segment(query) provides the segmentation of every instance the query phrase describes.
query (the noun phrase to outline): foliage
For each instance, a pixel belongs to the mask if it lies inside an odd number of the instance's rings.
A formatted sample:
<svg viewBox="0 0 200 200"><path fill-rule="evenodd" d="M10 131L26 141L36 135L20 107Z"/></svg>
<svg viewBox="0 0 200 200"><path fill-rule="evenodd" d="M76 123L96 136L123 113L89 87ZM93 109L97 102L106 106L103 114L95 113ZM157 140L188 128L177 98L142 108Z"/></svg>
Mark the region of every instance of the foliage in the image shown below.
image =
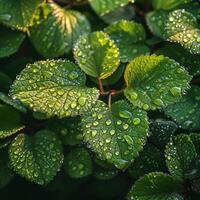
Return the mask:
<svg viewBox="0 0 200 200"><path fill-rule="evenodd" d="M140 200L194 200L200 198L200 87L200 2L193 0L48 0L0 0L0 186L2 191L7 188L19 190L21 178L27 180L21 185L30 183L31 187L39 184L44 190L63 194L69 199L115 199Z"/></svg>

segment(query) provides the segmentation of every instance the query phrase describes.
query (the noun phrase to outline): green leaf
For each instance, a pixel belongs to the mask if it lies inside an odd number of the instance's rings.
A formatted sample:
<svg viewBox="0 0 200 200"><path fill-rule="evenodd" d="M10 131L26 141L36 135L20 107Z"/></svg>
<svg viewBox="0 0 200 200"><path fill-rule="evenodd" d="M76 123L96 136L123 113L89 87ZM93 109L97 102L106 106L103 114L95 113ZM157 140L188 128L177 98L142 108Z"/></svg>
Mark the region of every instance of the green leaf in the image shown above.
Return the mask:
<svg viewBox="0 0 200 200"><path fill-rule="evenodd" d="M186 70L173 60L167 57L161 56L152 55L150 56L141 56L136 58L127 65L124 75L127 87L124 92L124 93L127 98L133 105L147 110L151 109L154 110L157 108L161 108L173 103L179 101L182 95L189 87L189 82L191 79Z"/></svg>
<svg viewBox="0 0 200 200"><path fill-rule="evenodd" d="M160 9L169 10L173 9L181 5L186 4L192 2L192 0L166 0L168 1L164 0L153 0L152 3L153 3L153 7L156 9Z"/></svg>
<svg viewBox="0 0 200 200"><path fill-rule="evenodd" d="M149 199L156 200L183 200L183 198L177 193L181 187L178 181L173 178L173 177L163 173L155 172L153 173L147 174L143 177L141 179L137 180L131 189L127 197L128 200L134 200L132 199L141 200L151 200Z"/></svg>
<svg viewBox="0 0 200 200"><path fill-rule="evenodd" d="M164 33L165 21L168 16L168 12L166 11L158 10L150 12L146 16L146 21L148 26L152 33L161 38L163 38Z"/></svg>
<svg viewBox="0 0 200 200"><path fill-rule="evenodd" d="M96 13L102 16L120 7L122 7L126 5L130 2L134 3L134 0L89 0L89 2L92 7Z"/></svg>
<svg viewBox="0 0 200 200"><path fill-rule="evenodd" d="M199 87L195 86L192 86L187 95L183 97L180 101L165 108L164 111L167 116L171 118L178 123L180 127L184 129L191 130L199 130L200 124L200 115L199 111L200 105L200 91Z"/></svg>
<svg viewBox="0 0 200 200"><path fill-rule="evenodd" d="M166 159L166 163L169 171L172 175L174 177L178 180L183 181L186 179L186 175L188 171L190 168L191 163L197 158L197 154L195 148L195 147L190 137L190 136L181 134L183 135L179 135L170 141L166 147L165 153Z"/></svg>
<svg viewBox="0 0 200 200"><path fill-rule="evenodd" d="M61 56L66 53L67 53L71 50L74 43L78 39L80 35L90 32L90 25L88 21L85 16L80 13L76 11L70 10L66 10L53 3L48 5L51 11L49 15L39 19L37 21L29 30L29 36L32 43L36 50L43 56L47 58L55 58Z"/></svg>
<svg viewBox="0 0 200 200"><path fill-rule="evenodd" d="M11 30L5 27L1 26L0 27L0 47L1 45L0 52L0 58L9 56L17 51L21 45L25 38L25 34L17 31ZM0 1L0 10L1 8L1 3L2 5L1 0Z"/></svg>
<svg viewBox="0 0 200 200"><path fill-rule="evenodd" d="M68 61L62 60L48 60L46 61L39 61L29 65L23 70L14 83L11 88L11 94L14 99L19 99L20 101L34 110L42 113L46 113L48 116L52 116L56 115L60 117L73 116L79 115L89 110L98 98L99 94L97 89L93 88L88 88L85 86L86 78L84 73L74 64Z"/></svg>
<svg viewBox="0 0 200 200"><path fill-rule="evenodd" d="M177 10L170 12L165 24L165 32L164 37L169 41L178 43L191 52L189 53L196 54L200 54L200 29L198 28L198 24L197 20L192 14L188 12L183 9L179 9L181 10Z"/></svg>
<svg viewBox="0 0 200 200"><path fill-rule="evenodd" d="M82 148L75 148L77 149L72 149L70 153L66 155L64 164L64 168L66 172L70 177L75 178L82 178L90 175L91 174L92 174L93 167L92 165L92 161L89 153L86 149Z"/></svg>
<svg viewBox="0 0 200 200"><path fill-rule="evenodd" d="M36 11L36 10L38 7L43 1L44 0L16 0L0 0L0 21L7 25L18 29L22 29L24 30L31 24L33 16Z"/></svg>
<svg viewBox="0 0 200 200"><path fill-rule="evenodd" d="M123 62L127 62L140 55L149 53L149 49L144 43L146 38L146 34L144 29L142 25L133 21L131 21L121 20L107 27L105 30L111 38L112 39L114 40L118 47L120 52L120 60Z"/></svg>
<svg viewBox="0 0 200 200"><path fill-rule="evenodd" d="M179 45L175 44L168 44L166 45L157 51L156 52L157 55L163 55L167 56L176 61L182 66L186 68L190 75L195 76L200 75L200 55L198 54L192 54L187 51L185 51L185 49Z"/></svg>
<svg viewBox="0 0 200 200"><path fill-rule="evenodd" d="M12 142L9 147L9 153L12 166L17 173L28 180L36 183L42 185L49 183L60 169L63 161L63 157L62 148L61 142L57 139L55 134L53 132L46 130L42 130L38 132L33 136L28 136L24 134L18 135Z"/></svg>
<svg viewBox="0 0 200 200"><path fill-rule="evenodd" d="M198 155L200 155L200 134L198 133L193 133L189 135L195 147L195 149Z"/></svg>
<svg viewBox="0 0 200 200"><path fill-rule="evenodd" d="M21 112L26 113L27 111L26 107L20 102L21 101L15 100L13 99L1 92L0 93L0 101L2 101L2 102L11 106L17 110L19 110Z"/></svg>
<svg viewBox="0 0 200 200"><path fill-rule="evenodd" d="M147 144L142 151L129 168L129 172L131 176L135 179L137 179L142 176L148 173L158 171L165 171L165 161L164 156L158 148L150 144Z"/></svg>
<svg viewBox="0 0 200 200"><path fill-rule="evenodd" d="M106 160L110 163L114 164L117 168L122 169L126 168L134 159L142 149L147 137L148 133L148 124L146 112L139 109L133 109L133 107L125 101L121 100L113 104L110 110L106 104L102 101L98 101L94 107L92 108L90 112L84 114L82 118L82 124L84 136L84 140L88 145L98 156L101 160Z"/></svg>
<svg viewBox="0 0 200 200"><path fill-rule="evenodd" d="M173 121L162 119L155 119L157 120L152 120L150 124L150 128L149 133L150 131L150 136L149 140L154 144L159 147L159 148L164 149L166 145L170 140L170 139L175 133L178 128L178 126Z"/></svg>
<svg viewBox="0 0 200 200"><path fill-rule="evenodd" d="M81 36L77 43L75 44L74 51L74 55L77 62L80 68L87 74L93 77L98 77L102 79L104 79L111 75L114 71L116 71L119 65L119 51L117 47L113 41L108 37L108 35L101 31L97 32L93 32L93 33Z"/></svg>
<svg viewBox="0 0 200 200"><path fill-rule="evenodd" d="M10 136L14 134L24 128L21 123L21 118L18 112L16 112L12 107L5 105L1 105L0 103L0 139Z"/></svg>

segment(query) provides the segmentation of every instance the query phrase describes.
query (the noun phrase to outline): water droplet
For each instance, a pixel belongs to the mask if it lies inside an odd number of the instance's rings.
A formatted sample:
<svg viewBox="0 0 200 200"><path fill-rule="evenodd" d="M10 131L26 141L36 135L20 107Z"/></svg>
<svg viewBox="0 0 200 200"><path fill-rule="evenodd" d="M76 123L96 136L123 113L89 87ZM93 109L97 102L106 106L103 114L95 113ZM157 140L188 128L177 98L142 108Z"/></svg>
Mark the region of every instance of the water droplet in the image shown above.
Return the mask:
<svg viewBox="0 0 200 200"><path fill-rule="evenodd" d="M179 96L181 96L181 93L182 91L180 87L172 87L170 90L171 94L176 97Z"/></svg>
<svg viewBox="0 0 200 200"><path fill-rule="evenodd" d="M92 137L95 137L97 133L97 131L96 130L92 130Z"/></svg>
<svg viewBox="0 0 200 200"><path fill-rule="evenodd" d="M85 97L80 97L78 100L78 102L80 106L84 106L86 102L87 98Z"/></svg>
<svg viewBox="0 0 200 200"><path fill-rule="evenodd" d="M105 156L106 156L106 159L110 160L112 158L112 154L109 152L107 152Z"/></svg>
<svg viewBox="0 0 200 200"><path fill-rule="evenodd" d="M69 77L72 81L73 80L77 78L78 78L79 74L75 71L71 71L68 75L68 79Z"/></svg>
<svg viewBox="0 0 200 200"><path fill-rule="evenodd" d="M132 117L132 113L126 110L122 111L120 111L119 114L120 117L123 118L127 118L127 119Z"/></svg>
<svg viewBox="0 0 200 200"><path fill-rule="evenodd" d="M70 108L75 108L77 106L76 102L72 102L70 106L72 107Z"/></svg>
<svg viewBox="0 0 200 200"><path fill-rule="evenodd" d="M111 135L114 135L115 134L115 130L113 128L110 132Z"/></svg>
<svg viewBox="0 0 200 200"><path fill-rule="evenodd" d="M144 110L149 110L149 105L148 104L144 104L143 107Z"/></svg>
<svg viewBox="0 0 200 200"><path fill-rule="evenodd" d="M130 127L129 126L128 124L124 124L123 127L124 130L126 130Z"/></svg>
<svg viewBox="0 0 200 200"><path fill-rule="evenodd" d="M133 121L134 126L135 125L139 125L141 121L140 118L134 118Z"/></svg>
<svg viewBox="0 0 200 200"><path fill-rule="evenodd" d="M111 125L112 121L111 120L107 120L106 123L106 125Z"/></svg>
<svg viewBox="0 0 200 200"><path fill-rule="evenodd" d="M164 102L160 99L156 99L153 101L155 105L159 106L163 106L164 104Z"/></svg>
<svg viewBox="0 0 200 200"><path fill-rule="evenodd" d="M125 135L123 136L125 140L129 145L133 145L133 140L129 135Z"/></svg>
<svg viewBox="0 0 200 200"><path fill-rule="evenodd" d="M110 138L106 138L105 142L106 140L106 143L110 143L111 141L111 139Z"/></svg>

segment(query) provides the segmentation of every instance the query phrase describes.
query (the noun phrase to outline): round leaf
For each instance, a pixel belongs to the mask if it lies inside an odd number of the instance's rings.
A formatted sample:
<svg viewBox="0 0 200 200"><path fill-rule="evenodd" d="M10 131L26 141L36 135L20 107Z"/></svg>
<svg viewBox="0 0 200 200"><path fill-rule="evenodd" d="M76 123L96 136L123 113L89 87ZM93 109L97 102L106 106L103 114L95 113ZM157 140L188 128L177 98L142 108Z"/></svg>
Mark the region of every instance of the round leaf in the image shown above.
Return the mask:
<svg viewBox="0 0 200 200"><path fill-rule="evenodd" d="M84 73L74 64L68 61L62 60L48 60L46 61L39 61L29 65L23 70L14 83L11 88L11 94L14 99L19 99L20 101L34 110L42 113L46 113L48 116L52 116L56 115L60 117L73 116L79 115L87 111L96 101L99 95L97 89L93 88L87 88L85 85L86 78Z"/></svg>
<svg viewBox="0 0 200 200"><path fill-rule="evenodd" d="M12 142L9 147L9 152L11 163L15 171L20 175L30 181L42 185L49 183L60 169L63 161L63 156L61 143L56 137L54 133L46 130L42 130L38 132L33 136L28 136L24 134L18 135Z"/></svg>
<svg viewBox="0 0 200 200"><path fill-rule="evenodd" d="M170 104L179 101L182 95L189 87L189 82L191 79L186 70L173 60L172 60L167 57L161 56L152 55L150 56L141 56L134 59L126 68L124 77L126 82L127 87L124 92L127 98L133 105L147 110L151 109L154 110L157 108L165 107Z"/></svg>
<svg viewBox="0 0 200 200"><path fill-rule="evenodd" d="M103 32L95 32L90 34L81 36L77 43L75 44L74 51L74 55L77 62L80 68L87 74L93 77L98 77L102 79L104 79L111 75L114 71L116 71L119 65L119 51L114 42Z"/></svg>
<svg viewBox="0 0 200 200"><path fill-rule="evenodd" d="M142 149L148 134L148 124L146 112L139 109L133 109L132 106L125 101L121 100L113 104L110 111L106 104L99 100L93 108L92 108L90 112L84 114L82 118L83 131L84 135L84 140L88 145L102 160L106 160L110 163L114 164L117 168L122 169L127 167L134 159Z"/></svg>
<svg viewBox="0 0 200 200"><path fill-rule="evenodd" d="M64 54L69 52L72 48L73 45L81 34L90 32L90 25L88 21L85 16L80 13L76 11L70 10L66 10L53 3L48 5L51 10L49 15L40 19L30 28L29 35L30 39L38 53L47 58L53 58L58 57Z"/></svg>

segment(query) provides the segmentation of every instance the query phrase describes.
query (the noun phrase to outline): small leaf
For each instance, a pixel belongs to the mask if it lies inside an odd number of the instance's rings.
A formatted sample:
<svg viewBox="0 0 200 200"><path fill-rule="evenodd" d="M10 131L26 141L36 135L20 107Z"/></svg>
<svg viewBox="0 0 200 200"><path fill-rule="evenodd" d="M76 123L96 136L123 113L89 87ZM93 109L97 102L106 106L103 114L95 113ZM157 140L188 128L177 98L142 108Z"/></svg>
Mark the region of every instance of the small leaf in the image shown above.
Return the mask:
<svg viewBox="0 0 200 200"><path fill-rule="evenodd" d="M150 144L147 144L142 151L129 168L129 172L131 176L135 179L137 179L142 176L148 173L156 171L165 171L165 161L164 156L158 148Z"/></svg>
<svg viewBox="0 0 200 200"><path fill-rule="evenodd" d="M188 12L183 9L179 9L181 10L177 10L170 12L165 24L165 33L164 37L169 41L178 43L191 52L189 53L196 54L200 54L200 29L198 29L198 24L197 20L192 14Z"/></svg>
<svg viewBox="0 0 200 200"><path fill-rule="evenodd" d="M200 124L200 115L199 111L200 105L200 91L199 87L195 86L192 86L187 95L183 97L180 101L165 108L164 111L167 116L171 118L179 124L181 128L189 130L199 130Z"/></svg>
<svg viewBox="0 0 200 200"><path fill-rule="evenodd" d="M99 95L97 89L93 88L87 88L85 85L86 78L84 73L74 64L68 61L62 60L48 60L46 61L39 61L29 65L23 70L14 83L11 88L11 94L14 99L19 99L20 101L34 110L42 113L46 113L48 116L52 116L56 115L60 117L73 116L79 115L89 110L96 101Z"/></svg>
<svg viewBox="0 0 200 200"><path fill-rule="evenodd" d="M149 52L149 48L144 44L144 42L146 38L146 34L144 29L142 25L133 21L131 21L121 20L107 27L105 30L108 34L116 43L119 49L120 53L120 60L123 62L127 62L138 56L142 54L146 54Z"/></svg>
<svg viewBox="0 0 200 200"><path fill-rule="evenodd" d="M75 44L74 51L74 55L77 62L80 68L87 74L93 77L98 77L102 79L104 79L111 75L114 71L116 71L119 65L119 51L115 44L105 33L100 31L101 32L94 32L90 34L81 36L77 43Z"/></svg>
<svg viewBox="0 0 200 200"><path fill-rule="evenodd" d="M15 100L4 94L5 93L0 92L0 101L2 101L2 102L7 104L11 106L17 110L19 110L21 112L26 113L27 111L26 107L17 100Z"/></svg>
<svg viewBox="0 0 200 200"><path fill-rule="evenodd" d="M11 30L5 27L1 26L0 29L0 47L1 45L0 52L0 58L9 56L17 51L21 45L25 38L25 34L17 31ZM1 3L2 5L1 0L0 1L0 5ZM1 5L0 6L1 8Z"/></svg>
<svg viewBox="0 0 200 200"><path fill-rule="evenodd" d="M178 136L170 141L166 147L165 153L166 159L166 163L169 171L172 175L174 177L178 180L183 181L186 179L186 175L188 171L190 168L191 163L196 159L197 155L194 144L193 143L191 139L188 135L178 135Z"/></svg>
<svg viewBox="0 0 200 200"><path fill-rule="evenodd" d="M175 8L181 5L186 4L192 2L192 0L166 0L168 1L164 0L153 0L152 3L153 3L153 7L156 9L161 9L170 10Z"/></svg>
<svg viewBox="0 0 200 200"><path fill-rule="evenodd" d="M149 133L150 131L150 136L149 140L154 144L162 149L164 149L166 145L170 140L170 139L175 133L175 132L178 128L178 126L173 121L162 119L155 119L157 120L152 120L150 124L150 128Z"/></svg>
<svg viewBox="0 0 200 200"><path fill-rule="evenodd" d="M173 177L163 173L155 172L153 173L147 174L143 177L141 179L137 180L131 189L127 197L128 200L134 200L132 199L141 200L151 200L149 199L156 200L183 200L183 198L177 193L180 189L181 187L178 181L173 178Z"/></svg>
<svg viewBox="0 0 200 200"><path fill-rule="evenodd" d="M4 18L0 17L0 21L7 25L18 29L22 29L24 30L31 24L33 16L36 11L36 10L38 7L43 1L44 0L16 0L0 0L0 16L4 15Z"/></svg>
<svg viewBox="0 0 200 200"><path fill-rule="evenodd" d="M44 17L37 20L34 25L30 28L29 35L30 39L38 53L47 58L55 58L61 56L65 53L67 53L71 50L74 43L83 33L90 33L90 25L88 21L85 16L80 13L76 11L70 10L66 10L53 3L49 3L51 4L46 5L50 10L50 14Z"/></svg>
<svg viewBox="0 0 200 200"><path fill-rule="evenodd" d="M46 130L42 130L38 132L33 136L28 136L24 134L18 135L11 143L9 148L9 152L11 163L15 171L20 175L30 181L42 185L49 183L60 169L63 161L63 156L61 142L57 139L55 134L53 132Z"/></svg>
<svg viewBox="0 0 200 200"><path fill-rule="evenodd" d="M185 50L184 48L177 44L168 44L166 45L157 51L156 52L157 55L163 55L167 56L176 61L182 66L186 68L190 75L195 76L200 75L200 55L198 54L192 54Z"/></svg>
<svg viewBox="0 0 200 200"><path fill-rule="evenodd" d="M86 149L82 148L75 148L77 149L72 149L70 153L65 157L64 168L66 172L70 177L75 178L82 178L90 175L91 174L93 169L92 162L90 155Z"/></svg>
<svg viewBox="0 0 200 200"><path fill-rule="evenodd" d="M106 160L110 163L114 164L117 168L122 169L127 167L134 159L142 149L148 134L148 124L146 112L139 109L133 109L131 105L126 102L127 101L122 100L117 102L113 104L110 111L106 104L99 100L93 108L92 108L90 112L84 114L82 118L82 124L84 136L84 140L88 145L102 160Z"/></svg>
<svg viewBox="0 0 200 200"><path fill-rule="evenodd" d="M173 60L167 57L161 56L152 55L150 56L141 56L134 59L131 63L127 65L124 75L127 87L124 92L127 98L133 105L147 110L151 109L154 110L157 108L161 108L173 103L179 101L181 97L185 90L189 88L189 82L191 79L186 70Z"/></svg>
<svg viewBox="0 0 200 200"><path fill-rule="evenodd" d="M2 139L10 136L23 129L24 127L21 123L21 118L18 112L16 112L12 107L5 105L1 105L0 103L0 139Z"/></svg>
<svg viewBox="0 0 200 200"><path fill-rule="evenodd" d="M130 2L134 3L134 0L89 0L89 2L94 10L95 10L96 13L102 16L120 7L122 7L126 5Z"/></svg>

